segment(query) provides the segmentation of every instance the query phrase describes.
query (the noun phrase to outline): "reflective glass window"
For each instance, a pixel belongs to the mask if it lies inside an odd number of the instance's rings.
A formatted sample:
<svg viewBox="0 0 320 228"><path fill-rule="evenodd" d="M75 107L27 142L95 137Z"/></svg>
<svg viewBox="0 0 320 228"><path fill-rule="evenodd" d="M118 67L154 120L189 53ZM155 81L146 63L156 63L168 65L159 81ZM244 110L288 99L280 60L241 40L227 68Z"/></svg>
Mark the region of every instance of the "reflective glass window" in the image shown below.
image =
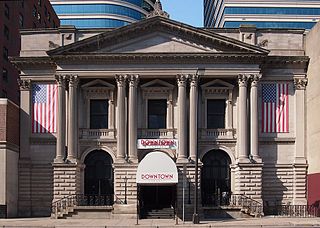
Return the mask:
<svg viewBox="0 0 320 228"><path fill-rule="evenodd" d="M62 19L61 21L61 25L73 25L78 28L112 28L124 26L129 24L128 22L119 20L109 19Z"/></svg>
<svg viewBox="0 0 320 228"><path fill-rule="evenodd" d="M167 106L167 100L163 99L156 99L152 100L148 100L148 128L151 129L164 129L166 128L166 124Z"/></svg>
<svg viewBox="0 0 320 228"><path fill-rule="evenodd" d="M208 99L207 102L207 127L208 129L212 129L225 128L225 100L219 99Z"/></svg>
<svg viewBox="0 0 320 228"><path fill-rule="evenodd" d="M108 100L90 100L90 129L107 129L108 127Z"/></svg>
<svg viewBox="0 0 320 228"><path fill-rule="evenodd" d="M228 28L238 28L240 25L245 24L253 24L257 26L257 28L293 28L310 29L317 23L315 22L274 22L248 21L240 21L242 22L236 21L237 22L232 21L228 21L227 23L226 21L223 27Z"/></svg>

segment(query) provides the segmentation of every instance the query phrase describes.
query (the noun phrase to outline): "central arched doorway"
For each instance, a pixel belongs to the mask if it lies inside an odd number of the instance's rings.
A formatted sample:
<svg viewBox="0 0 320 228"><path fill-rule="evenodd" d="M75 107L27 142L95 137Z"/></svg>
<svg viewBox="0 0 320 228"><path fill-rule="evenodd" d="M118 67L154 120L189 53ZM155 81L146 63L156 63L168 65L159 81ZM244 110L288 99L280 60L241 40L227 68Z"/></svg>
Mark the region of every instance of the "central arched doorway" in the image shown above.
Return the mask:
<svg viewBox="0 0 320 228"><path fill-rule="evenodd" d="M201 172L201 188L202 206L214 206L227 205L229 197L231 193L231 175L230 166L231 160L227 153L221 150L211 150L205 154L202 160L203 166Z"/></svg>
<svg viewBox="0 0 320 228"><path fill-rule="evenodd" d="M106 205L113 205L113 200L114 188L113 169L112 165L113 161L109 154L102 150L95 150L88 154L85 159L84 164L85 162L85 169L84 194L87 200L93 204Z"/></svg>

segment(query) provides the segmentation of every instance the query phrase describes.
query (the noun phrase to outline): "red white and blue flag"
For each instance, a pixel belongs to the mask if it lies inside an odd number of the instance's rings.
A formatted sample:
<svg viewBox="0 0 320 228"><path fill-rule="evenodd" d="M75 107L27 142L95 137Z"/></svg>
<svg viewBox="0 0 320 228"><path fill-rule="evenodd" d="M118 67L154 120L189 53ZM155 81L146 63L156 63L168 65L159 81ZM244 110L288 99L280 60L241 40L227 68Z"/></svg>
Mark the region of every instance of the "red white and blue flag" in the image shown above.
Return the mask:
<svg viewBox="0 0 320 228"><path fill-rule="evenodd" d="M289 86L287 83L283 83L277 84L274 83L270 84L262 84L262 133L285 133L289 132L289 103L288 105L289 100L288 91Z"/></svg>
<svg viewBox="0 0 320 228"><path fill-rule="evenodd" d="M32 89L32 96L33 110L32 133L55 133L57 129L56 130L57 122L56 116L57 110L57 84L33 84Z"/></svg>

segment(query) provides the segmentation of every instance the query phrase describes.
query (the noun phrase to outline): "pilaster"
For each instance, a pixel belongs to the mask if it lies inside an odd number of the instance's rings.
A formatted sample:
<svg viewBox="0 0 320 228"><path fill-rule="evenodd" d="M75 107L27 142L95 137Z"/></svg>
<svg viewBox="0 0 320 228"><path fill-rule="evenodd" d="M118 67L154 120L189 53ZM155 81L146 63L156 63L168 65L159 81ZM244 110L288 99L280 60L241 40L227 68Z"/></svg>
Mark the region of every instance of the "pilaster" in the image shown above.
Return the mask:
<svg viewBox="0 0 320 228"><path fill-rule="evenodd" d="M298 77L294 78L295 96L295 113L296 119L295 123L296 141L295 154L294 163L297 164L306 164L305 140L306 134L306 127L305 120L306 116L305 109L305 91L308 81L306 78Z"/></svg>

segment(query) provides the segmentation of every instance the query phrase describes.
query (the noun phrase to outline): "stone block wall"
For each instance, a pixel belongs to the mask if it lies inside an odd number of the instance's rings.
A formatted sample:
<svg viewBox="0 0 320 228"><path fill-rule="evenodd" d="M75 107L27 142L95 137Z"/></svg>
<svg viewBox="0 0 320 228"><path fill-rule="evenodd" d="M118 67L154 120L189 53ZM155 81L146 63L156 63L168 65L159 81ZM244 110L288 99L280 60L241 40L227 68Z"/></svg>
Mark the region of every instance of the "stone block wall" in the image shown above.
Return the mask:
<svg viewBox="0 0 320 228"><path fill-rule="evenodd" d="M255 200L262 202L261 196L262 190L262 164L256 163L248 163L244 164L237 164L237 165L233 167L235 174L235 194L242 194L247 196Z"/></svg>

